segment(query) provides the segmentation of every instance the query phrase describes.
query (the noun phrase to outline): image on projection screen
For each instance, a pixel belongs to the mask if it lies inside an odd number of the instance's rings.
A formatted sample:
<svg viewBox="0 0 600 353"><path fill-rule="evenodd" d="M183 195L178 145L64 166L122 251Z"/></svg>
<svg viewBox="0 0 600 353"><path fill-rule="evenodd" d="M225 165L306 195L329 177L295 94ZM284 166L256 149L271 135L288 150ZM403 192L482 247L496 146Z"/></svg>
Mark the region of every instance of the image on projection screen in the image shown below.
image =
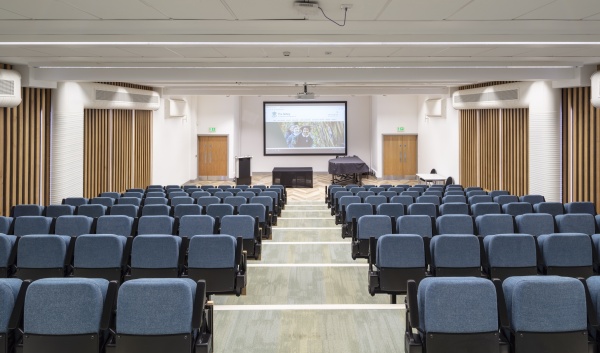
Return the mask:
<svg viewBox="0 0 600 353"><path fill-rule="evenodd" d="M347 121L346 102L264 102L264 155L343 155L347 154L346 137L346 125Z"/></svg>

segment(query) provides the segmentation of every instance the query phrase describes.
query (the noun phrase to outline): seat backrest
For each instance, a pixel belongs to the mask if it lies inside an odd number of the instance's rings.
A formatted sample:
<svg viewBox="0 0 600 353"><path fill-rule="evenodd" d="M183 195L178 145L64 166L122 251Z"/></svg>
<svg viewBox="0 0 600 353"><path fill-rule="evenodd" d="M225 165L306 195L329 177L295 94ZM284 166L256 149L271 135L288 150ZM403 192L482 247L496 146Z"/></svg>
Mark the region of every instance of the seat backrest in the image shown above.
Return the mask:
<svg viewBox="0 0 600 353"><path fill-rule="evenodd" d="M68 245L71 239L71 237L51 234L31 234L20 237L17 253L17 268L62 268L64 265Z"/></svg>
<svg viewBox="0 0 600 353"><path fill-rule="evenodd" d="M375 195L367 196L367 197L363 199L365 203L375 206L376 206L387 203L388 200L386 196L379 194L381 195Z"/></svg>
<svg viewBox="0 0 600 353"><path fill-rule="evenodd" d="M373 215L373 208L371 204L361 203L350 203L346 208L346 217L345 222L347 223L352 222L353 218L357 220L362 216L367 215Z"/></svg>
<svg viewBox="0 0 600 353"><path fill-rule="evenodd" d="M188 257L188 267L191 268L235 268L236 253L236 240L233 236L224 234L212 234L210 235L196 235L190 238Z"/></svg>
<svg viewBox="0 0 600 353"><path fill-rule="evenodd" d="M201 197L207 197L212 195L208 192L204 191L194 191L190 196L195 199L197 199Z"/></svg>
<svg viewBox="0 0 600 353"><path fill-rule="evenodd" d="M473 217L476 217L487 214L498 214L502 213L501 211L501 207L498 203L492 202L482 202L484 203L480 203L471 205L471 213Z"/></svg>
<svg viewBox="0 0 600 353"><path fill-rule="evenodd" d="M503 213L513 215L511 216L515 217L519 215L530 213L533 213L533 208L531 204L527 202L510 202L512 203L505 204L501 206L502 208Z"/></svg>
<svg viewBox="0 0 600 353"><path fill-rule="evenodd" d="M0 216L0 233L3 234L13 234L12 230L13 218L11 217Z"/></svg>
<svg viewBox="0 0 600 353"><path fill-rule="evenodd" d="M205 190L216 188L215 187L214 185L203 185L199 187L202 189ZM247 186L246 187L247 189Z"/></svg>
<svg viewBox="0 0 600 353"><path fill-rule="evenodd" d="M489 195L484 191L482 190L472 190L470 191L466 191L465 193L467 198L469 198L473 196L490 196L493 200L493 197Z"/></svg>
<svg viewBox="0 0 600 353"><path fill-rule="evenodd" d="M472 217L465 215L446 215L438 217L436 221L437 234L475 234L474 230Z"/></svg>
<svg viewBox="0 0 600 353"><path fill-rule="evenodd" d="M447 195L442 198L442 204L449 203L467 203L467 200L465 196L461 195Z"/></svg>
<svg viewBox="0 0 600 353"><path fill-rule="evenodd" d="M143 194L144 192L145 194L145 189L141 188L130 188L125 190L127 191L125 192L138 192Z"/></svg>
<svg viewBox="0 0 600 353"><path fill-rule="evenodd" d="M464 188L464 191L467 192L478 190L483 190L482 187L474 186L471 186Z"/></svg>
<svg viewBox="0 0 600 353"><path fill-rule="evenodd" d="M194 302L196 294L196 283L188 278L155 279L149 278L147 279L137 279L128 281L121 285L118 296L116 328L117 334L140 335L167 335L192 333L192 317Z"/></svg>
<svg viewBox="0 0 600 353"><path fill-rule="evenodd" d="M230 196L225 198L224 198L223 202L226 204L229 204L233 206L238 207L243 204L245 204L247 203L247 199L245 197L237 196Z"/></svg>
<svg viewBox="0 0 600 353"><path fill-rule="evenodd" d="M503 195L510 195L510 192L505 190L493 190L488 193L494 200L495 198L495 197Z"/></svg>
<svg viewBox="0 0 600 353"><path fill-rule="evenodd" d="M111 206L110 212L109 210L110 215L122 215L134 218L138 217L138 206L131 204L118 204L112 207Z"/></svg>
<svg viewBox="0 0 600 353"><path fill-rule="evenodd" d="M491 267L513 267L520 268L536 266L536 245L534 237L529 234L516 234L497 234L486 236L483 241L484 247L487 257L488 262Z"/></svg>
<svg viewBox="0 0 600 353"><path fill-rule="evenodd" d="M44 215L47 217L57 218L57 217L65 215L73 215L75 211L75 206L59 204L54 204L56 205L52 205L46 206Z"/></svg>
<svg viewBox="0 0 600 353"><path fill-rule="evenodd" d="M489 214L476 217L477 235L487 236L497 234L509 234L515 232L514 227L513 218L511 215L503 214Z"/></svg>
<svg viewBox="0 0 600 353"><path fill-rule="evenodd" d="M387 190L383 187L378 186L374 186L367 189L368 191L372 191L375 194L379 194L377 193L385 191Z"/></svg>
<svg viewBox="0 0 600 353"><path fill-rule="evenodd" d="M218 191L220 192L215 192L213 196L218 197L221 199L225 199L223 198L234 196L232 192L226 191Z"/></svg>
<svg viewBox="0 0 600 353"><path fill-rule="evenodd" d="M129 236L133 234L132 228L134 219L130 217L122 215L106 215L98 218L96 225L96 234L112 234L124 236Z"/></svg>
<svg viewBox="0 0 600 353"><path fill-rule="evenodd" d="M352 187L352 188L348 190L353 193L355 196L358 192L365 191L367 190L363 187Z"/></svg>
<svg viewBox="0 0 600 353"><path fill-rule="evenodd" d="M44 211L44 207L40 205L34 204L21 204L13 207L12 212L12 217L17 218L23 216L42 216Z"/></svg>
<svg viewBox="0 0 600 353"><path fill-rule="evenodd" d="M171 197L170 202L171 206L174 207L178 205L189 204L194 204L194 200L192 197L186 196L177 196L172 198Z"/></svg>
<svg viewBox="0 0 600 353"><path fill-rule="evenodd" d="M189 215L201 215L202 213L202 208L200 205L194 204L181 204L174 207L174 212L173 216L180 219L182 216Z"/></svg>
<svg viewBox="0 0 600 353"><path fill-rule="evenodd" d="M397 192L393 191L382 191L377 194L379 196L383 196L387 198L389 201L392 197L399 196Z"/></svg>
<svg viewBox="0 0 600 353"><path fill-rule="evenodd" d="M101 197L109 197L113 199L114 200L115 200L121 197L120 193L116 192L103 192L98 195Z"/></svg>
<svg viewBox="0 0 600 353"><path fill-rule="evenodd" d="M8 331L9 321L12 313L22 284L22 280L17 278L2 278L0 281L0 302L2 302L3 310L0 311L0 333L7 333Z"/></svg>
<svg viewBox="0 0 600 353"><path fill-rule="evenodd" d="M150 205L167 205L169 200L165 197L146 197L143 201L143 205L145 206Z"/></svg>
<svg viewBox="0 0 600 353"><path fill-rule="evenodd" d="M519 215L515 217L516 228L518 233L530 234L536 237L543 234L547 234L554 233L554 218L552 215L543 213L531 213L527 214Z"/></svg>
<svg viewBox="0 0 600 353"><path fill-rule="evenodd" d="M398 186L394 187L391 187L386 190L387 191L395 192L397 194L402 193L400 192L406 191L405 188L401 187L397 187ZM381 192L380 190L379 192Z"/></svg>
<svg viewBox="0 0 600 353"><path fill-rule="evenodd" d="M239 215L248 215L254 218L258 217L260 223L261 222L265 222L266 220L266 209L265 205L256 203L250 203L248 204L244 204L239 207L238 212Z"/></svg>
<svg viewBox="0 0 600 353"><path fill-rule="evenodd" d="M569 203L566 203L564 206L566 213L586 213L590 214L594 216L596 215L596 208L593 202L573 202Z"/></svg>
<svg viewBox="0 0 600 353"><path fill-rule="evenodd" d="M178 268L179 264L180 247L182 238L165 234L144 234L136 236L133 240L131 254L131 268L155 269Z"/></svg>
<svg viewBox="0 0 600 353"><path fill-rule="evenodd" d="M468 204L473 205L480 203L489 202L493 202L493 199L488 195L477 195L471 196L467 195Z"/></svg>
<svg viewBox="0 0 600 353"><path fill-rule="evenodd" d="M423 238L417 234L387 234L380 236L377 242L376 259L376 266L379 268L425 268L425 255Z"/></svg>
<svg viewBox="0 0 600 353"><path fill-rule="evenodd" d="M132 197L140 199L142 199L144 196L143 192L129 191L122 194L122 197Z"/></svg>
<svg viewBox="0 0 600 353"><path fill-rule="evenodd" d="M236 194L236 196L245 197L248 201L257 195L253 192L245 191L241 191Z"/></svg>
<svg viewBox="0 0 600 353"><path fill-rule="evenodd" d="M360 197L356 196L343 196L338 200L337 209L339 211L341 211L343 206L346 206L352 203L361 203L362 201Z"/></svg>
<svg viewBox="0 0 600 353"><path fill-rule="evenodd" d="M75 243L74 254L74 268L98 269L120 268L122 264L123 254L127 238L121 235L109 234L83 234L78 237Z"/></svg>
<svg viewBox="0 0 600 353"><path fill-rule="evenodd" d="M558 233L583 233L589 235L596 233L596 225L594 216L587 213L581 213L577 214L574 213L570 214L557 215L555 218Z"/></svg>
<svg viewBox="0 0 600 353"><path fill-rule="evenodd" d="M28 286L24 306L24 334L50 335L74 335L99 333L104 304L109 282L104 279L70 278L45 278L33 282Z"/></svg>
<svg viewBox="0 0 600 353"><path fill-rule="evenodd" d="M181 237L187 237L189 238L195 235L205 235L214 233L215 221L213 217L205 215L185 215L180 218L179 222L179 226L178 235Z"/></svg>
<svg viewBox="0 0 600 353"><path fill-rule="evenodd" d="M61 235L72 236L78 236L83 234L87 234L91 233L93 221L93 218L87 216L79 215L74 215L72 216L61 216L56 219L55 230L55 234Z"/></svg>
<svg viewBox="0 0 600 353"><path fill-rule="evenodd" d="M151 198L166 198L166 194L164 192L158 191L150 191L146 193L145 197L146 199Z"/></svg>
<svg viewBox="0 0 600 353"><path fill-rule="evenodd" d="M361 198L361 200L365 200L366 197L373 196L375 195L375 193L371 191L360 191L356 193L356 197L357 196ZM387 202L387 199L386 200Z"/></svg>
<svg viewBox="0 0 600 353"><path fill-rule="evenodd" d="M169 199L172 199L176 197L188 197L189 195L187 192L183 191L173 191L175 192L171 192L167 195Z"/></svg>
<svg viewBox="0 0 600 353"><path fill-rule="evenodd" d="M481 278L466 277L456 278L430 277L421 281L418 288L417 297L420 329L426 333L441 333L458 334L488 332L494 332L498 330L498 319L497 300L495 288L491 281ZM453 315L448 315L448 310L451 306Z"/></svg>
<svg viewBox="0 0 600 353"><path fill-rule="evenodd" d="M528 202L534 205L541 202L545 202L545 197L541 195L531 194L527 195L520 196L520 201L523 202Z"/></svg>
<svg viewBox="0 0 600 353"><path fill-rule="evenodd" d="M400 195L398 196L394 196L390 199L390 203L397 203L402 204L406 206L410 205L410 204L414 203L414 199L412 196L406 195Z"/></svg>
<svg viewBox="0 0 600 353"><path fill-rule="evenodd" d="M533 205L535 213L545 213L550 214L554 216L565 213L564 210L563 204L559 202L541 202L534 205Z"/></svg>
<svg viewBox="0 0 600 353"><path fill-rule="evenodd" d="M515 202L520 202L519 197L518 197L514 195L498 195L493 198L493 201L501 205L502 205Z"/></svg>
<svg viewBox="0 0 600 353"><path fill-rule="evenodd" d="M197 203L198 204L202 206L207 206L213 204L217 204L221 203L221 201L218 197L212 196L206 196L196 199Z"/></svg>
<svg viewBox="0 0 600 353"><path fill-rule="evenodd" d="M440 199L441 198L435 195L421 195L423 196L419 196L416 200L416 203L430 203L438 206L441 204Z"/></svg>
<svg viewBox="0 0 600 353"><path fill-rule="evenodd" d="M53 219L49 217L37 216L22 216L14 219L13 224L14 229L13 234L17 236L22 236L30 234L47 234L51 233L52 223Z"/></svg>
<svg viewBox="0 0 600 353"><path fill-rule="evenodd" d="M170 215L171 207L168 206L163 204L149 204L151 205L146 205L142 207L142 216L168 216Z"/></svg>
<svg viewBox="0 0 600 353"><path fill-rule="evenodd" d="M468 215L469 213L469 208L467 204L458 202L454 203L452 202L448 202L450 203L444 203L439 206L439 211L440 215L457 214L461 214Z"/></svg>
<svg viewBox="0 0 600 353"><path fill-rule="evenodd" d="M436 267L445 268L468 268L479 267L481 263L480 258L480 247L478 238L470 234L443 234L432 237L430 245L431 257L432 265Z"/></svg>
<svg viewBox="0 0 600 353"><path fill-rule="evenodd" d="M406 191L404 191L400 193L400 196L410 196L414 199L415 199L420 196L420 192L418 191L411 191L410 188Z"/></svg>
<svg viewBox="0 0 600 353"><path fill-rule="evenodd" d="M433 235L432 222L431 217L424 215L405 215L397 218L396 224L397 234L418 234L423 237L427 237L431 238Z"/></svg>
<svg viewBox="0 0 600 353"><path fill-rule="evenodd" d="M541 255L546 266L561 267L573 267L592 266L593 260L592 256L593 250L589 235L581 233L553 233L541 235L537 238Z"/></svg>
<svg viewBox="0 0 600 353"><path fill-rule="evenodd" d="M517 332L562 332L587 331L586 308L586 294L582 283L578 280L573 278L554 276L515 276L505 280L502 285L506 303L511 330Z"/></svg>
<svg viewBox="0 0 600 353"><path fill-rule="evenodd" d="M466 196L464 192L460 189L449 189L444 192L444 196L464 196L466 201Z"/></svg>
<svg viewBox="0 0 600 353"><path fill-rule="evenodd" d="M255 235L255 219L250 216L246 215L225 215L221 220L221 229L220 234L227 234L232 236L236 238L241 237L244 239L253 239Z"/></svg>
<svg viewBox="0 0 600 353"><path fill-rule="evenodd" d="M108 208L109 207L113 206L114 202L115 204L115 199L114 199L110 197L95 197L90 200L90 204L98 204L103 205Z"/></svg>
<svg viewBox="0 0 600 353"><path fill-rule="evenodd" d="M139 207L141 204L141 198L131 197L122 197L117 201L117 205L134 205Z"/></svg>
<svg viewBox="0 0 600 353"><path fill-rule="evenodd" d="M393 230L390 217L383 215L367 215L361 217L358 221L358 229L357 234L359 239L368 239L371 237L379 238L381 235L388 234L392 234Z"/></svg>
<svg viewBox="0 0 600 353"><path fill-rule="evenodd" d="M206 209L206 214L215 218L216 219L221 219L225 216L229 215L233 215L234 209L233 205L227 204L211 204L213 205L208 205Z"/></svg>
<svg viewBox="0 0 600 353"><path fill-rule="evenodd" d="M426 215L433 218L437 217L437 209L435 204L429 203L414 203L410 205L409 205L407 210L409 215Z"/></svg>
<svg viewBox="0 0 600 353"><path fill-rule="evenodd" d="M145 216L139 218L137 231L138 235L149 234L161 234L172 235L173 231L174 219L168 216Z"/></svg>
<svg viewBox="0 0 600 353"><path fill-rule="evenodd" d="M258 185L253 185L252 188L254 188L262 190L266 190L267 188L267 186L262 184L256 184ZM218 186L221 188L224 186Z"/></svg>
<svg viewBox="0 0 600 353"><path fill-rule="evenodd" d="M376 210L376 214L381 215L386 215L390 217L392 217L396 219L399 217L404 215L404 205L400 204L392 203L385 203L377 206Z"/></svg>
<svg viewBox="0 0 600 353"><path fill-rule="evenodd" d="M440 200L443 196L443 192L441 189L435 190L437 189L432 189L430 188L421 195L422 196L426 196L428 195L437 196Z"/></svg>
<svg viewBox="0 0 600 353"><path fill-rule="evenodd" d="M88 204L89 202L90 201L86 198L80 197L70 197L63 199L63 204L67 204L70 205L77 207L81 205Z"/></svg>
<svg viewBox="0 0 600 353"><path fill-rule="evenodd" d="M77 215L87 216L93 218L97 218L106 214L107 207L103 205L99 204L89 204L85 205L82 205L77 207L76 212Z"/></svg>

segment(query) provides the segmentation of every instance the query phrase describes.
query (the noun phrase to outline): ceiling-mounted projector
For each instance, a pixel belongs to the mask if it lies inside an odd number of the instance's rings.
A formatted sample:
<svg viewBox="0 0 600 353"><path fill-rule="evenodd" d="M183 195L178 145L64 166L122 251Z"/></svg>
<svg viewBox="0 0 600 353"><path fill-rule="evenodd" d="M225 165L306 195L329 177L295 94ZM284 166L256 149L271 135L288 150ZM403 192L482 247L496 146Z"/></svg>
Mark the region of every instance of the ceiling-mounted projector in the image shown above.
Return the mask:
<svg viewBox="0 0 600 353"><path fill-rule="evenodd" d="M307 84L304 84L304 91L297 94L296 99L299 100L314 100L315 98L315 94L312 92L308 92L307 88Z"/></svg>
<svg viewBox="0 0 600 353"><path fill-rule="evenodd" d="M317 14L319 9L319 5L318 2L314 1L297 1L295 2L294 3L294 8L299 12L307 16L315 15Z"/></svg>

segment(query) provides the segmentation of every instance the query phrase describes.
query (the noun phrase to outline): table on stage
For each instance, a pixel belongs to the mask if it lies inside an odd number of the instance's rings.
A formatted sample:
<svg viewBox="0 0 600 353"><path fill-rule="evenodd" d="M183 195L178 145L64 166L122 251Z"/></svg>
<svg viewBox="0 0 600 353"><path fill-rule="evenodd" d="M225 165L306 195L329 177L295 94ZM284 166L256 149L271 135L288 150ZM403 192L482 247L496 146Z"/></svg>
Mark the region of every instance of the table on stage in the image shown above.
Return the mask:
<svg viewBox="0 0 600 353"><path fill-rule="evenodd" d="M356 156L350 156L348 157L340 157L328 160L328 173L332 175L332 184L355 183L362 185L362 173L369 173L369 167L366 163Z"/></svg>
<svg viewBox="0 0 600 353"><path fill-rule="evenodd" d="M427 183L430 183L445 182L447 178L438 174L431 174L417 173L416 176L421 180Z"/></svg>
<svg viewBox="0 0 600 353"><path fill-rule="evenodd" d="M286 187L295 188L313 188L313 172L312 167L275 167L272 172L272 185L282 185Z"/></svg>

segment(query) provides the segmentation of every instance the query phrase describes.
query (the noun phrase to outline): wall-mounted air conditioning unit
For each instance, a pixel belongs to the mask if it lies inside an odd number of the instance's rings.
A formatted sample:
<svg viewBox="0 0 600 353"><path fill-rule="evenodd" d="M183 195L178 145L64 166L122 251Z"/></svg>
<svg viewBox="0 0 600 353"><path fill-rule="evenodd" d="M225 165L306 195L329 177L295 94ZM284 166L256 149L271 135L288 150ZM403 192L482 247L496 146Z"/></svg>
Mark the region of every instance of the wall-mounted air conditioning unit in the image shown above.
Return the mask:
<svg viewBox="0 0 600 353"><path fill-rule="evenodd" d="M426 111L426 116L430 118L442 118L446 115L444 114L445 110L445 99L440 98L437 98L433 99L428 99L425 101Z"/></svg>
<svg viewBox="0 0 600 353"><path fill-rule="evenodd" d="M17 72L12 70L8 70L0 69L0 107L14 107L18 106L21 102L21 75Z"/></svg>
<svg viewBox="0 0 600 353"><path fill-rule="evenodd" d="M187 103L185 100L181 99L169 99L169 117L173 118L182 117L186 116L186 109Z"/></svg>
<svg viewBox="0 0 600 353"><path fill-rule="evenodd" d="M600 71L595 73L591 76L591 104L595 107L600 107Z"/></svg>

